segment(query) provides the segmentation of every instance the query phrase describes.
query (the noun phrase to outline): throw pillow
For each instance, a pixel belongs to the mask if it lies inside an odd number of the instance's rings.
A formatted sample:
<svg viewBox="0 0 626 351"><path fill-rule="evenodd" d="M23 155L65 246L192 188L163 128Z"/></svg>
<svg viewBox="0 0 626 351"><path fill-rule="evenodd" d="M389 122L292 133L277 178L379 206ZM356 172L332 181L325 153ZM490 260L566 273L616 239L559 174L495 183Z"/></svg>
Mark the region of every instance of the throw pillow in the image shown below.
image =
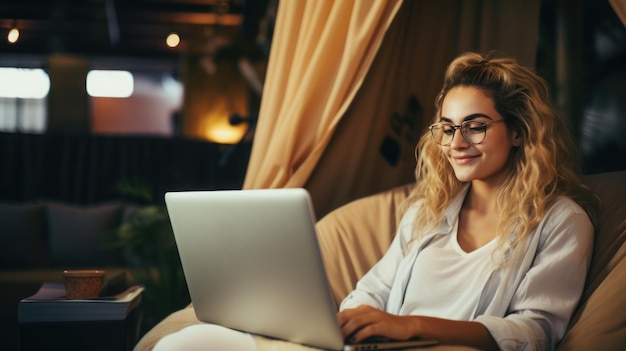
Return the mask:
<svg viewBox="0 0 626 351"><path fill-rule="evenodd" d="M46 261L45 248L45 219L43 206L39 204L0 204L0 266L5 267L34 267L44 265Z"/></svg>
<svg viewBox="0 0 626 351"><path fill-rule="evenodd" d="M122 204L105 204L93 206L80 206L55 203L48 206L47 215L49 226L49 251L52 263L57 266L72 267L100 267L119 263L117 256L114 252L104 248L103 236L108 231L115 230L120 223L122 212Z"/></svg>

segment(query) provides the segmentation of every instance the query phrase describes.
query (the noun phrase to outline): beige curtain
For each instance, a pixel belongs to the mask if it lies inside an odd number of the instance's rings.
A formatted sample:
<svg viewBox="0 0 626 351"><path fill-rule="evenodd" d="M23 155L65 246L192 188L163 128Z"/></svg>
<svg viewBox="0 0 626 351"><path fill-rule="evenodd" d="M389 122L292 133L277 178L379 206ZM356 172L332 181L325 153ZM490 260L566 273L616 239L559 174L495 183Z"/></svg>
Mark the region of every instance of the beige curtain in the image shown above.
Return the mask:
<svg viewBox="0 0 626 351"><path fill-rule="evenodd" d="M459 53L470 50L487 51L496 49L516 57L526 65L533 66L536 51L540 0L511 0L504 2L496 0L426 0L397 2L371 1L335 1L349 6L336 4L332 1L284 1L280 5L257 132L244 187L249 188L275 187L304 187L310 190L318 217L351 200L412 181L415 162L414 148L417 140L432 116L434 99L440 87L445 67ZM370 39L364 52L343 48L357 40L364 45L365 34L353 39L351 32L334 30L333 40L321 41L326 27L336 23L338 6L342 6L343 27L350 27L349 21L377 26L378 35L384 35L383 41L375 46ZM316 40L298 39L305 31L303 26L313 26ZM325 20L316 7L331 8ZM323 60L315 54L320 51L328 53L332 58ZM378 37L372 32L361 28L360 33L368 33L370 38ZM285 20L298 30L285 29ZM306 61L295 66L295 57ZM377 18L377 21L365 21L361 18ZM389 25L390 16L394 14L393 22Z"/></svg>
<svg viewBox="0 0 626 351"><path fill-rule="evenodd" d="M616 13L624 25L626 25L626 0L609 0L610 3L613 9Z"/></svg>
<svg viewBox="0 0 626 351"><path fill-rule="evenodd" d="M333 134L335 128L356 92L361 85L385 33L401 3L401 0L370 1L350 0L335 1L330 0L300 1L280 1L255 139L243 188L303 187Z"/></svg>

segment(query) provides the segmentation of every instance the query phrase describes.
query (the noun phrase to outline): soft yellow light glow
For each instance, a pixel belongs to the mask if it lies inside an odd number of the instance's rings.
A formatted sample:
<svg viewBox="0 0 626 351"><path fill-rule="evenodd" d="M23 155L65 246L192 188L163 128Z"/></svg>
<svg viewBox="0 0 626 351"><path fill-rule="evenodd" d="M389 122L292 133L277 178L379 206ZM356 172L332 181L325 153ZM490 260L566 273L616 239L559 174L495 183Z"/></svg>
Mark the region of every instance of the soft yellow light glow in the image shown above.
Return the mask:
<svg viewBox="0 0 626 351"><path fill-rule="evenodd" d="M234 144L240 141L242 137L242 133L238 130L224 126L219 127L207 130L207 135L212 142L223 144Z"/></svg>
<svg viewBox="0 0 626 351"><path fill-rule="evenodd" d="M6 82L6 84L0 84L0 97L15 98L31 98L40 99L46 97L50 89L50 80L48 74L41 69L4 68L0 68L0 82Z"/></svg>
<svg viewBox="0 0 626 351"><path fill-rule="evenodd" d="M166 43L169 47L173 48L178 46L180 42L180 38L178 34L176 33L170 33L166 39Z"/></svg>
<svg viewBox="0 0 626 351"><path fill-rule="evenodd" d="M88 72L86 82L87 93L93 97L107 97L124 98L129 97L133 94L134 88L134 79L132 74L128 71L110 70L93 70Z"/></svg>
<svg viewBox="0 0 626 351"><path fill-rule="evenodd" d="M18 29L16 28L12 28L9 32L7 38L8 42L12 44L16 43L18 41L19 37L20 34Z"/></svg>
<svg viewBox="0 0 626 351"><path fill-rule="evenodd" d="M208 141L223 144L234 144L239 142L243 137L247 130L247 125L243 124L235 126L231 125L228 121L228 115L219 116L213 115L206 118L204 136Z"/></svg>

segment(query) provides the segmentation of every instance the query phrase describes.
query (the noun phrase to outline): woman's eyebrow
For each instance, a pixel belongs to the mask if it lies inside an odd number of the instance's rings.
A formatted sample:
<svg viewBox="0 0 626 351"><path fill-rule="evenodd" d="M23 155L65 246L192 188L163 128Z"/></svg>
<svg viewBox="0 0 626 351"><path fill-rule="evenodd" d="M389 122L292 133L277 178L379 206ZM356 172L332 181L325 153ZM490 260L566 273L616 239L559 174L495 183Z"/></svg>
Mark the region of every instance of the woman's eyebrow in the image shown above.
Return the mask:
<svg viewBox="0 0 626 351"><path fill-rule="evenodd" d="M493 120L494 119L485 114L480 113L476 113L467 116L463 118L463 122L465 121L472 120L478 118L487 118L491 120ZM440 122L442 122L453 123L451 119L447 117L441 116L440 118Z"/></svg>

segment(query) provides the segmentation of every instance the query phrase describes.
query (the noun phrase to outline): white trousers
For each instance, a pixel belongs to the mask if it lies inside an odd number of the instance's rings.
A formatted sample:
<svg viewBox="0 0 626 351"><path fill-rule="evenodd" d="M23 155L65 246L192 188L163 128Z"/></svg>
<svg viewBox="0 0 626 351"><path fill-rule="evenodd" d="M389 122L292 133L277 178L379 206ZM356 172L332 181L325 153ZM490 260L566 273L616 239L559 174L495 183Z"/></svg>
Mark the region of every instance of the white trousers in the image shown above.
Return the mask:
<svg viewBox="0 0 626 351"><path fill-rule="evenodd" d="M250 334L237 331L217 325L211 324L196 324L187 327L177 332L168 335L162 338L154 347L152 351L176 351L180 350L191 351L219 350L220 351L257 351L256 343Z"/></svg>

